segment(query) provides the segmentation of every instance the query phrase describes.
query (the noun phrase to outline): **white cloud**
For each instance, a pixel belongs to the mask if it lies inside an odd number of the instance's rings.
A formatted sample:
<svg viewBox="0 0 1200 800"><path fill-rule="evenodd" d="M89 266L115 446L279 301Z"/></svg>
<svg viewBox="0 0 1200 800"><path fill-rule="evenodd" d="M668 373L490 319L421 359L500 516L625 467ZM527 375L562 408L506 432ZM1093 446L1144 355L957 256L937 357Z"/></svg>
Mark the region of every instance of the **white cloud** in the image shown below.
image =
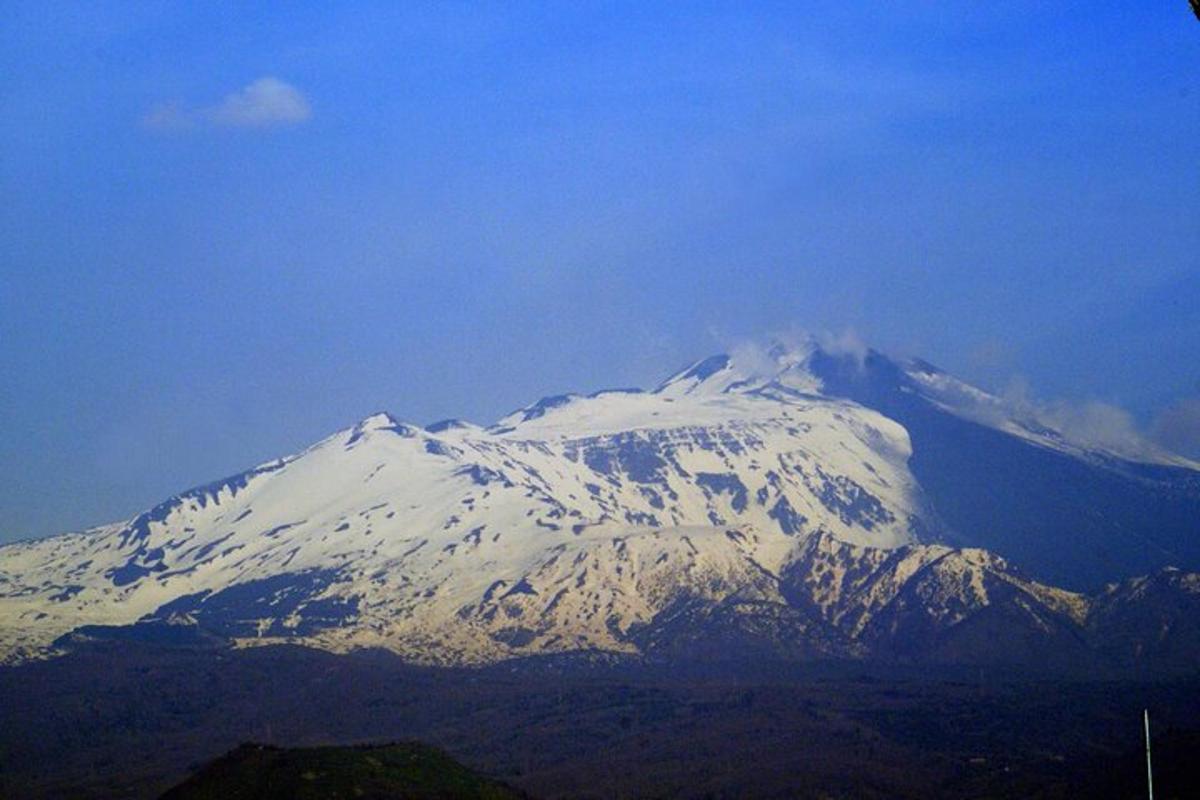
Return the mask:
<svg viewBox="0 0 1200 800"><path fill-rule="evenodd" d="M295 87L277 78L266 77L256 80L242 89L227 96L218 105L206 111L207 116L216 124L234 127L260 127L295 124L306 121L311 115L311 109L306 97Z"/></svg>
<svg viewBox="0 0 1200 800"><path fill-rule="evenodd" d="M159 104L142 117L142 124L149 129L159 131L179 131L206 125L239 128L266 128L299 124L309 119L312 113L310 104L302 92L293 85L274 77L267 76L257 79L241 89L227 95L219 102L210 106L188 107L178 102Z"/></svg>

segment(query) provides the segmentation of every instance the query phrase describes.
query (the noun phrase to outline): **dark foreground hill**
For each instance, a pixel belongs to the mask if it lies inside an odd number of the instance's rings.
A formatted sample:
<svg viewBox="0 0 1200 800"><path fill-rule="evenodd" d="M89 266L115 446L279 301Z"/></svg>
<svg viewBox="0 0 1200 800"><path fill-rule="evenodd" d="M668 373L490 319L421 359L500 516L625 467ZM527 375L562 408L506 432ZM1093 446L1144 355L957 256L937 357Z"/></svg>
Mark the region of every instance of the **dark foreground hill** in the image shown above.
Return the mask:
<svg viewBox="0 0 1200 800"><path fill-rule="evenodd" d="M441 750L417 742L369 746L296 748L286 749L260 744L244 744L206 766L201 771L162 796L161 800L518 800L526 795L464 767Z"/></svg>

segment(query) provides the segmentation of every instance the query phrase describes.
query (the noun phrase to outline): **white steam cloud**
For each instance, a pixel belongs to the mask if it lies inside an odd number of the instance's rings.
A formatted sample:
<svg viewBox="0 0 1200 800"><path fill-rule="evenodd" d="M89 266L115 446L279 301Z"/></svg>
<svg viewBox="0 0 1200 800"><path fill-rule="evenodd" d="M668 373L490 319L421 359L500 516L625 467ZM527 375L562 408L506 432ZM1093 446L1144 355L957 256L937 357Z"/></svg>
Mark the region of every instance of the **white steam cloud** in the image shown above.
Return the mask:
<svg viewBox="0 0 1200 800"><path fill-rule="evenodd" d="M1200 460L1200 396L1180 400L1160 413L1154 423L1152 430L1155 440L1163 447L1191 458Z"/></svg>
<svg viewBox="0 0 1200 800"><path fill-rule="evenodd" d="M963 417L998 429L1014 426L1034 430L1045 428L1058 433L1065 442L1083 449L1104 451L1124 458L1159 460L1171 454L1192 458L1200 458L1200 397L1183 400L1161 413L1149 431L1142 428L1132 414L1115 404L1094 399L1081 402L1036 398L1025 379L1015 376L1004 390L993 395L946 375L923 377L924 387L936 401ZM816 333L794 329L771 337L767 342L741 340L727 346L726 351L743 372L760 377L772 376L794 364L803 364L816 347L832 356L850 359L863 370L870 349L854 329Z"/></svg>
<svg viewBox="0 0 1200 800"><path fill-rule="evenodd" d="M1010 422L1047 428L1056 432L1067 442L1083 449L1100 450L1131 459L1160 458L1165 455L1162 441L1146 433L1128 411L1114 404L1093 399L1075 403L1062 400L1048 400L1035 397L1025 379L1018 376L1013 378L1002 392L996 395L980 392L962 384L946 392L941 399L962 416L993 427L1001 427ZM1168 447L1171 452L1182 454L1180 450Z"/></svg>
<svg viewBox="0 0 1200 800"><path fill-rule="evenodd" d="M828 354L837 357L848 357L854 360L861 370L864 364L869 351L869 347L853 328L848 328L837 334L826 332L811 337Z"/></svg>

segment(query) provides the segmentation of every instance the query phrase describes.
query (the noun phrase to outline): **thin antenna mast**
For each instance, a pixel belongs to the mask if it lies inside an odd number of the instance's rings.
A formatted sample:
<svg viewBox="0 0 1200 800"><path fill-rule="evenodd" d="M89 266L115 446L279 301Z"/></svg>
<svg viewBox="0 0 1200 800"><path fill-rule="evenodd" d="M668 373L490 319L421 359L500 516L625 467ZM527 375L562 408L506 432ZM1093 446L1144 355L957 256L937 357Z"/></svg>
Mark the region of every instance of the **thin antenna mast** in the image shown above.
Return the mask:
<svg viewBox="0 0 1200 800"><path fill-rule="evenodd" d="M1148 709L1144 709L1144 720L1145 742L1146 762L1148 789L1148 794L1149 800L1154 799L1151 757L1150 733L1149 722Z"/></svg>

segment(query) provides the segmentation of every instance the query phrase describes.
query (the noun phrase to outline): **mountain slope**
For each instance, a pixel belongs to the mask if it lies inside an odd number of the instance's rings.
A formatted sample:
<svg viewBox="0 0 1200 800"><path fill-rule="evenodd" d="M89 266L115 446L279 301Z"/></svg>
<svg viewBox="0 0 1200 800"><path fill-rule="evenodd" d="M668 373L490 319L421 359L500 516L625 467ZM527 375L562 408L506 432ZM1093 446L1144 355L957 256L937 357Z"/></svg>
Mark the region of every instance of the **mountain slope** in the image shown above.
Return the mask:
<svg viewBox="0 0 1200 800"><path fill-rule="evenodd" d="M810 364L828 393L870 406L902 424L911 437L913 455L908 466L958 543L995 550L1044 581L1093 592L1109 582L1171 565L1200 568L1200 474L1195 463L1157 450L1147 444L1115 451L1072 442L1056 429L1026 412L1017 416L1000 401L922 363L902 366L873 351L860 361L817 353Z"/></svg>
<svg viewBox="0 0 1200 800"><path fill-rule="evenodd" d="M1081 446L1030 420L979 414L995 400L922 365L904 367L881 356L834 356L811 344L750 359L715 355L679 372L651 392L624 390L546 398L485 428L450 419L424 428L377 414L298 453L176 496L125 523L0 548L0 651L16 660L86 637L134 636L180 642L298 640L336 650L379 645L428 663L482 662L520 654L594 649L628 653L769 653L797 658L864 656L976 661L997 650L1018 661L1034 661L1055 650L1065 662L1082 658L1090 600L1047 583L1092 589L1098 580L1129 577L1118 564L1200 566L1195 519L1184 520L1200 496L1191 462L1148 451L1141 462ZM1099 516L1122 487L1150 514L1144 526ZM1070 466L1046 475L1028 467L1040 458ZM1003 555L945 545L978 543ZM1072 513L1039 510L1053 499ZM1150 555L1125 561L1131 547Z"/></svg>

